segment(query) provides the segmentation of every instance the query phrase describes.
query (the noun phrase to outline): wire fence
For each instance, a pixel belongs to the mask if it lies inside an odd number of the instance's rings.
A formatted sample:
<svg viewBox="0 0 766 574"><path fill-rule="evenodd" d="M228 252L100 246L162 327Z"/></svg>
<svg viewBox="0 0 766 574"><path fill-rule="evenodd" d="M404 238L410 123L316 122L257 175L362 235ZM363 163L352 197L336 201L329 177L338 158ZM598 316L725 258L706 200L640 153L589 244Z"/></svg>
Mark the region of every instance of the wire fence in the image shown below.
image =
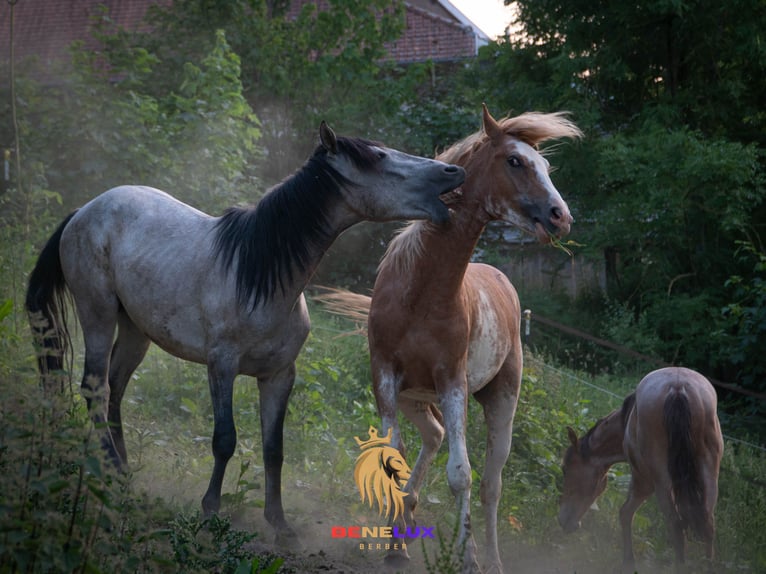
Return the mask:
<svg viewBox="0 0 766 574"><path fill-rule="evenodd" d="M596 344L632 358L660 367L673 366L663 360L643 354L619 344L597 337L583 331L531 312L527 309L522 316L522 332L526 341L531 335L531 321L562 332L568 335ZM624 396L577 375L573 372L563 370L528 353L526 358L533 361L538 367L555 373L565 381L574 382L622 401ZM728 383L723 382L706 376L711 383L728 391L766 401L766 395ZM766 447L723 433L724 439L766 453ZM316 326L315 328L333 333L337 336L343 336L352 334L363 335L363 331L350 332L342 329L335 329L324 326Z"/></svg>
<svg viewBox="0 0 766 574"><path fill-rule="evenodd" d="M539 368L554 372L564 381L569 382L574 382L595 390L599 392L621 400L625 397L606 388L578 376L570 371L565 371L554 366L532 355L527 354L524 359L530 360ZM724 438L732 442L746 446L758 450L762 452L766 452L766 447L757 444L752 442L737 438L723 432Z"/></svg>

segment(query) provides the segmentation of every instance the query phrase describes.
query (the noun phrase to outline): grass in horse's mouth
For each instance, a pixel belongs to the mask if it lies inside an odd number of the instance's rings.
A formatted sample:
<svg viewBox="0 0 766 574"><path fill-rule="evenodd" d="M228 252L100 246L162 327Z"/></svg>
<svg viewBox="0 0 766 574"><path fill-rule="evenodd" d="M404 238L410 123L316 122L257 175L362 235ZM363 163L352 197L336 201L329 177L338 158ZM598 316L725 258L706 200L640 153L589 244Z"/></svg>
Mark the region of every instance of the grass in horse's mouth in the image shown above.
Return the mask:
<svg viewBox="0 0 766 574"><path fill-rule="evenodd" d="M560 238L554 235L549 233L550 243L554 248L559 249L565 252L568 256L573 257L574 253L569 247L584 247L584 244L581 244L572 240L567 240L566 242L562 242Z"/></svg>

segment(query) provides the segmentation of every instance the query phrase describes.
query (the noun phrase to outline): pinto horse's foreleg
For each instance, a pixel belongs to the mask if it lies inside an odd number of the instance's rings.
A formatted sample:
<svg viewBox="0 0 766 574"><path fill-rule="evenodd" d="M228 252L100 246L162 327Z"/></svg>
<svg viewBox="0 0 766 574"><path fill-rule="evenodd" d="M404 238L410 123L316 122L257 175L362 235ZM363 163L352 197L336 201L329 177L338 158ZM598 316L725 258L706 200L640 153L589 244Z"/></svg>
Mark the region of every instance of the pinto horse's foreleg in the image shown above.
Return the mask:
<svg viewBox="0 0 766 574"><path fill-rule="evenodd" d="M437 417L435 407L429 403L421 401L406 399L400 399L399 408L407 418L418 428L421 438L421 449L411 472L411 476L404 489L407 494L404 500L405 507L404 518L406 525L411 526L415 525L413 512L418 503L420 490L426 474L443 441L445 430Z"/></svg>
<svg viewBox="0 0 766 574"><path fill-rule="evenodd" d="M453 385L445 391L440 394L440 404L444 419L444 425L449 446L449 454L447 466L447 477L450 488L458 503L458 517L460 522L458 532L458 544L464 546L463 567L463 573L480 572L477 557L477 548L472 532L470 514L470 502L472 481L470 464L467 451L465 434L467 411L467 385L463 379L462 384Z"/></svg>
<svg viewBox="0 0 766 574"><path fill-rule="evenodd" d="M374 351L371 355L372 366L373 386L378 412L381 418L380 436L386 436L390 428L392 432L390 445L400 451L402 458L406 457L405 449L401 438L397 415L398 403L398 390L402 384L401 380L390 372L387 365L382 369L377 370ZM390 549L383 560L389 570L402 570L407 569L410 558L407 548L398 549ZM412 520L412 513L414 506L407 495L404 499L404 517L397 517L396 520L389 519L389 525L396 525L401 531L406 532L407 520ZM412 480L412 476L405 487L405 491Z"/></svg>
<svg viewBox="0 0 766 574"><path fill-rule="evenodd" d="M264 514L266 519L276 531L276 544L287 547L294 547L297 541L297 536L285 519L281 495L281 476L283 461L283 430L288 401L295 381L295 367L292 363L288 368L269 378L258 378L260 396L260 410L265 476L265 503Z"/></svg>
<svg viewBox="0 0 766 574"><path fill-rule="evenodd" d="M108 415L112 437L117 451L123 463L127 463L127 457L121 417L121 402L131 376L143 359L150 345L150 341L135 325L124 312L118 315L118 333L116 341L112 349L109 372L109 385L110 389Z"/></svg>
<svg viewBox="0 0 766 574"><path fill-rule="evenodd" d="M502 490L502 472L511 450L513 423L521 381L521 359L519 355L519 361L510 367L505 368L487 385L474 395L482 406L487 426L486 456L485 467L480 486L480 495L485 517L487 573L502 574L503 570L499 552L497 536L497 513Z"/></svg>
<svg viewBox="0 0 766 574"><path fill-rule="evenodd" d="M208 380L212 403L214 420L214 431L212 443L212 450L214 458L214 466L208 488L202 500L203 515L209 516L218 512L220 508L222 483L228 462L235 452L237 435L233 417L233 385L237 373L236 366L236 359L222 354L218 356L212 353L208 360Z"/></svg>

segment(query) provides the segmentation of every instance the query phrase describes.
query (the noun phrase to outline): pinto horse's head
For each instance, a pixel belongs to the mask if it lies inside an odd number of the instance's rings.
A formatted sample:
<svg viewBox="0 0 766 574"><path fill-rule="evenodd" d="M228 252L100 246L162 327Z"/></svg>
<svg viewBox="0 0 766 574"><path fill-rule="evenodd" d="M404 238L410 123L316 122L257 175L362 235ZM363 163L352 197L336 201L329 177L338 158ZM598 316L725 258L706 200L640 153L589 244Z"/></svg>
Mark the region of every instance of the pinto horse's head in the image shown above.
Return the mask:
<svg viewBox="0 0 766 574"><path fill-rule="evenodd" d="M526 113L519 116L496 121L484 105L483 110L483 131L486 136L482 144L475 146L477 161L484 161L482 169L467 169L474 177L474 182L466 181L466 187L472 184L485 190L485 208L491 218L506 221L537 237L540 242L547 243L554 237L561 237L569 233L573 219L567 205L549 177L550 164L537 149L538 144L551 139L582 137L582 132L562 113Z"/></svg>

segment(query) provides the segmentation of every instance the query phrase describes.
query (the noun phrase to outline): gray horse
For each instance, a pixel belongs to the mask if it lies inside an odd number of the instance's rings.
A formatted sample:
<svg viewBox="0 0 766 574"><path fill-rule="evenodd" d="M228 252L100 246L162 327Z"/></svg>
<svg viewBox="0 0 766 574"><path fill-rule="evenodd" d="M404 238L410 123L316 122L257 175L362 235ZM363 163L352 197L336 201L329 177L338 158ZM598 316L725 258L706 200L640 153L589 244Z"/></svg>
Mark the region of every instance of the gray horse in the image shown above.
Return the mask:
<svg viewBox="0 0 766 574"><path fill-rule="evenodd" d="M303 291L326 250L345 229L363 220L380 221L426 218L440 224L448 220L450 212L438 196L460 185L466 176L460 167L406 154L363 139L337 137L323 121L319 131L321 144L298 171L267 193L254 208L229 210L221 217L211 217L158 190L139 186L121 186L105 192L68 217L57 229L44 248L30 277L26 305L43 351L38 362L43 374L61 368L68 335L61 301L67 288L75 302L85 344L85 361L82 386L92 420L104 428L101 443L118 469L127 461L120 406L128 382L152 342L176 357L206 365L214 415L213 453L215 466L202 505L205 515L219 511L223 476L237 445L232 403L234 378L240 373L258 378L265 473L265 518L275 528L278 542L289 542L295 535L285 519L281 498L284 417L295 377L295 361L311 328Z"/></svg>

